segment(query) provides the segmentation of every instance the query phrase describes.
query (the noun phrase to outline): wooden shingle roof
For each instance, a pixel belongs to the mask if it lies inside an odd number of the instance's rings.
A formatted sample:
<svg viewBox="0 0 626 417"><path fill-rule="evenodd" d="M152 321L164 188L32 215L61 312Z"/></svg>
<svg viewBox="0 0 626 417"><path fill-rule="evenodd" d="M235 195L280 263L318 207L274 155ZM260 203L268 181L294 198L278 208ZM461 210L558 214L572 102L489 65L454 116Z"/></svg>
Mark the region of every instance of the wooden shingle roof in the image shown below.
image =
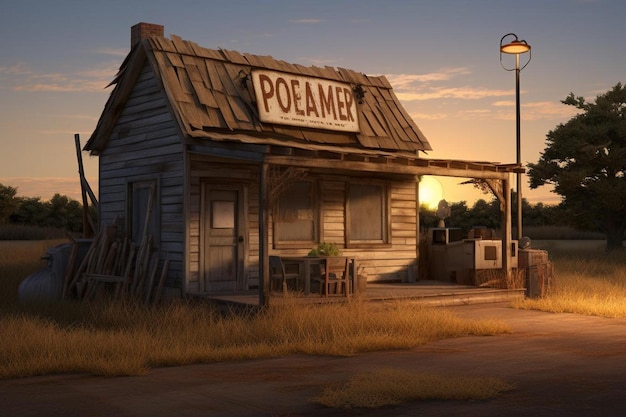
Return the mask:
<svg viewBox="0 0 626 417"><path fill-rule="evenodd" d="M226 134L232 133L234 138L246 134L247 141L261 143L268 141L296 147L328 146L349 148L351 152L375 152L396 153L418 159L420 151L432 150L428 141L396 97L387 79L383 76L370 76L348 69L291 64L271 57L239 53L235 51L206 49L172 34L170 39L156 36L146 38L135 47L127 57L114 81L115 86L95 131L84 148L96 154L105 147L119 113L145 63L149 63L164 89L183 135L190 138L224 140ZM347 83L353 86L361 85L366 95L357 106L360 131L355 133L322 130L264 123L259 120L252 81L243 84L242 79L254 69L265 69Z"/></svg>

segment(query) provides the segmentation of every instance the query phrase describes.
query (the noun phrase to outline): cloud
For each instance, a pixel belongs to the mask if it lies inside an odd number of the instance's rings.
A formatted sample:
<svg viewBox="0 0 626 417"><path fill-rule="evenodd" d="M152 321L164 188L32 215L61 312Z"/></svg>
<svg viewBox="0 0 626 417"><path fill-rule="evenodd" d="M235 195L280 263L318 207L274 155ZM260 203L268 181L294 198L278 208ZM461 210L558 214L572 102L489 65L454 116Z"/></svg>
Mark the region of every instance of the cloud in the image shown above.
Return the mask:
<svg viewBox="0 0 626 417"><path fill-rule="evenodd" d="M452 98L468 100L474 100L492 97L505 96L510 95L510 91L506 90L501 90L485 89L470 87L429 87L425 86L421 91L401 92L396 92L397 97L402 101L431 100L437 99Z"/></svg>
<svg viewBox="0 0 626 417"><path fill-rule="evenodd" d="M424 120L440 120L444 119L467 120L515 120L514 101L497 101L493 103L491 108L470 108L458 109L449 113L434 112L436 113L412 112L409 114L415 121ZM566 121L577 114L577 110L559 103L547 102L531 102L522 104L521 115L523 121L551 120L554 121Z"/></svg>
<svg viewBox="0 0 626 417"><path fill-rule="evenodd" d="M42 135L61 135L65 136L69 135L73 136L74 134L78 134L82 136L85 136L90 137L92 133L92 131L81 131L66 129L68 130L56 129L48 129L46 130L36 130L35 133Z"/></svg>
<svg viewBox="0 0 626 417"><path fill-rule="evenodd" d="M419 87L423 84L426 83L445 81L449 80L458 76L467 75L471 73L468 68L462 67L443 69L441 71L424 74L385 74L385 76L393 86L394 90L402 91L403 90L410 90L414 88Z"/></svg>
<svg viewBox="0 0 626 417"><path fill-rule="evenodd" d="M307 62L311 64L312 65L321 67L324 66L332 66L335 62L334 60L324 57L307 57L303 56L297 58L299 62Z"/></svg>
<svg viewBox="0 0 626 417"><path fill-rule="evenodd" d="M104 92L105 87L109 84L118 70L119 63L111 62L101 67L65 73L60 72L44 73L39 73L31 69L26 64L19 64L9 67L0 67L0 76L5 86L14 91L37 92Z"/></svg>
<svg viewBox="0 0 626 417"><path fill-rule="evenodd" d="M84 114L62 114L55 117L58 117L67 119L78 120L97 121L100 117L96 115Z"/></svg>
<svg viewBox="0 0 626 417"><path fill-rule="evenodd" d="M314 18L303 18L301 19L291 19L288 21L292 23L303 24L316 24L324 22L326 20Z"/></svg>
<svg viewBox="0 0 626 417"><path fill-rule="evenodd" d="M128 53L128 49L122 49L106 48L102 48L100 49L96 49L95 52L99 54L117 56L125 57Z"/></svg>
<svg viewBox="0 0 626 417"><path fill-rule="evenodd" d="M465 110L464 112L467 116L467 114L474 116L489 115L491 114L491 111L487 109L473 109L469 110Z"/></svg>
<svg viewBox="0 0 626 417"><path fill-rule="evenodd" d="M56 194L64 195L76 200L81 201L81 197L80 182L78 176L74 177L50 177L46 178L32 177L0 177L0 184L17 188L17 195L21 197L39 197L43 200L48 200ZM96 178L88 178L88 183L97 196L97 186L98 182Z"/></svg>
<svg viewBox="0 0 626 417"><path fill-rule="evenodd" d="M86 82L76 81L68 82L70 81L62 83L34 83L18 85L13 88L16 91L39 92L93 92L103 90L104 86L101 82Z"/></svg>
<svg viewBox="0 0 626 417"><path fill-rule="evenodd" d="M439 120L447 118L450 115L443 113L431 113L433 114L425 113L411 113L410 116L415 120Z"/></svg>
<svg viewBox="0 0 626 417"><path fill-rule="evenodd" d="M385 75L393 87L398 98L403 101L419 101L451 98L465 100L474 100L495 97L508 96L511 94L509 90L497 90L486 88L463 86L456 87L446 86L442 86L441 83L451 81L458 77L464 77L472 73L467 67L445 68L440 71L423 74L391 74Z"/></svg>
<svg viewBox="0 0 626 417"><path fill-rule="evenodd" d="M522 118L526 120L553 119L559 119L568 120L581 111L571 106L567 106L559 102L532 102L530 103L525 103L521 105L521 110Z"/></svg>
<svg viewBox="0 0 626 417"><path fill-rule="evenodd" d="M22 76L32 74L32 71L28 68L26 64L19 63L12 66L0 66L0 75L18 76Z"/></svg>
<svg viewBox="0 0 626 417"><path fill-rule="evenodd" d="M522 120L526 121L543 120L559 120L566 121L578 113L578 110L570 106L566 106L559 102L539 101L535 102L525 102L521 104L520 112ZM515 101L497 101L491 104L496 108L494 112L490 113L492 118L502 120L515 120L515 114L514 109L515 105Z"/></svg>

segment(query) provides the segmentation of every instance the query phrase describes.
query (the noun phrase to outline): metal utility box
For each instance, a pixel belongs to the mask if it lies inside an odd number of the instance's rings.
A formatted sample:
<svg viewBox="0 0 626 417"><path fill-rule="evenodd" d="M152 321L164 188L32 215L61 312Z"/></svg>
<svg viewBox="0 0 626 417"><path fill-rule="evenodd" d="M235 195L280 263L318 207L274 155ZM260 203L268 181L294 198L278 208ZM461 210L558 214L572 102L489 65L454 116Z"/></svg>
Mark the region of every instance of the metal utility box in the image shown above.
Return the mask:
<svg viewBox="0 0 626 417"><path fill-rule="evenodd" d="M495 233L487 229L478 228L470 232L471 239L460 239L460 229L440 228L429 229L429 271L432 279L450 281L473 285L477 270L502 269L502 240L495 238ZM515 239L512 243L511 252L511 268L518 268L518 243Z"/></svg>
<svg viewBox="0 0 626 417"><path fill-rule="evenodd" d="M459 243L462 239L462 231L458 228L430 228L428 231L428 249L429 271L429 279L445 281L454 281L454 276L451 274L447 260L447 249L449 245L454 242Z"/></svg>
<svg viewBox="0 0 626 417"><path fill-rule="evenodd" d="M467 284L475 284L474 279L477 271L502 269L502 241L495 239L486 240L480 239L464 239L463 241L450 244L446 248L446 260L447 268L455 278L456 282ZM517 252L517 241L512 241L511 256L511 267L516 268L518 263Z"/></svg>
<svg viewBox="0 0 626 417"><path fill-rule="evenodd" d="M552 265L549 261L548 256L548 252L544 250L532 249L521 249L519 252L519 269L525 271L526 291L526 295L531 298L539 298L545 296L548 290L553 284L553 274Z"/></svg>

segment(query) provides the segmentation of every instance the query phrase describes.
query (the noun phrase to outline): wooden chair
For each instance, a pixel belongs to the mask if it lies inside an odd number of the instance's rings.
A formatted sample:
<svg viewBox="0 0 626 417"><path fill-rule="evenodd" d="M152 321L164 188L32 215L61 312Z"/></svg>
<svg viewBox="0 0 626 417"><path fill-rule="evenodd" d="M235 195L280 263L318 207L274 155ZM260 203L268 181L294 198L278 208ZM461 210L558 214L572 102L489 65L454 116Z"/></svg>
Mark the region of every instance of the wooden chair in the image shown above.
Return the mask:
<svg viewBox="0 0 626 417"><path fill-rule="evenodd" d="M349 276L349 259L346 257L332 257L324 258L324 268L320 280L320 294L323 296L329 296L342 295L347 297L350 293Z"/></svg>
<svg viewBox="0 0 626 417"><path fill-rule="evenodd" d="M288 289L288 281L294 281L297 287L298 282L300 278L300 273L287 273L283 263L279 256L269 256L270 278L270 288L275 289L276 284L281 284L278 289L282 289L283 292L286 293Z"/></svg>

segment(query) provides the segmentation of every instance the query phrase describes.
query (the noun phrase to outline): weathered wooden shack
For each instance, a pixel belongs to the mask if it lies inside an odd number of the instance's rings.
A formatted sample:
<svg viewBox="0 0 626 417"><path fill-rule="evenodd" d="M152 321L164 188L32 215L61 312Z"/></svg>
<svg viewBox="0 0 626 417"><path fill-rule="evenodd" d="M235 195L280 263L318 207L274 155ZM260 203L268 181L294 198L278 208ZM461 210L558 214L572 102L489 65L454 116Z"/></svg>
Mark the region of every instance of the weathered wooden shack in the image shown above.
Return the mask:
<svg viewBox="0 0 626 417"><path fill-rule="evenodd" d="M149 226L159 258L170 260L166 283L185 295L267 288L268 255L305 255L320 242L334 242L346 255L357 257L369 281L416 279L419 255L418 186L420 175L447 175L484 179L502 196L504 237L510 243L509 174L514 167L494 164L423 159L421 154L432 147L402 106L385 76L369 76L349 69L308 67L235 51L206 49L176 36L164 37L163 26L141 23L131 27L132 48L111 85L115 85L97 125L84 149L99 157L99 210L101 227L120 217L129 236L138 239L143 230L146 203L152 194L154 204ZM504 244L503 254L510 256L510 244Z"/></svg>

